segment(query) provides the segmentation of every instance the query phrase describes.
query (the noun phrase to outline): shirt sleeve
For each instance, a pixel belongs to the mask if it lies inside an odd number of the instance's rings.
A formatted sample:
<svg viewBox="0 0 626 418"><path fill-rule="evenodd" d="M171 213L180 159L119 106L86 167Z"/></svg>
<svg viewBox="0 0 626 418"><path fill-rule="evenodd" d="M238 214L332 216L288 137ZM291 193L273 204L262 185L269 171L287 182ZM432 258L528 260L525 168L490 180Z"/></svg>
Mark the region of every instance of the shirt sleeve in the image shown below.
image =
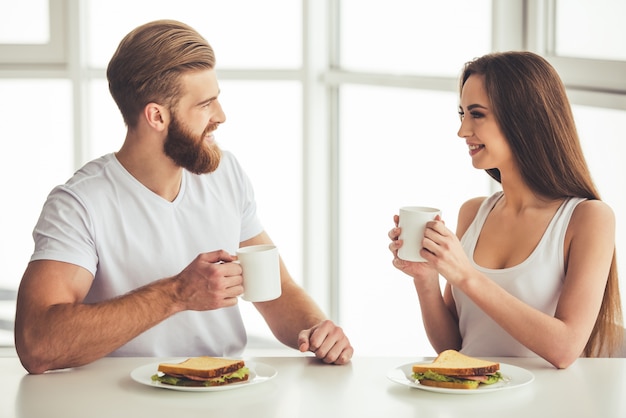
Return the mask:
<svg viewBox="0 0 626 418"><path fill-rule="evenodd" d="M64 186L58 186L51 192L43 206L39 219L33 231L34 251L31 257L31 261L40 260L54 260L73 264L83 267L95 275L98 259L93 236L93 226L88 211L77 196Z"/></svg>

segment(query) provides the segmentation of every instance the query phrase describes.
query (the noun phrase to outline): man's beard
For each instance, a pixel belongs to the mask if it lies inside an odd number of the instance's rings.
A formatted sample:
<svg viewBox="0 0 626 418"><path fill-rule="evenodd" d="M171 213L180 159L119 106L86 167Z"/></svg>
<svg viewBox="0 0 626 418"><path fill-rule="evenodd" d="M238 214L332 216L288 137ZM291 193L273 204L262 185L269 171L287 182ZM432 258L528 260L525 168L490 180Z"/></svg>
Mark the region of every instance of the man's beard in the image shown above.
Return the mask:
<svg viewBox="0 0 626 418"><path fill-rule="evenodd" d="M212 124L203 132L201 137L194 137L180 122L176 115L172 113L172 118L169 127L167 137L164 144L164 153L173 160L178 166L182 167L195 174L203 174L215 171L219 165L221 157L221 151L216 144L207 144L204 139L206 133L216 129L216 125Z"/></svg>

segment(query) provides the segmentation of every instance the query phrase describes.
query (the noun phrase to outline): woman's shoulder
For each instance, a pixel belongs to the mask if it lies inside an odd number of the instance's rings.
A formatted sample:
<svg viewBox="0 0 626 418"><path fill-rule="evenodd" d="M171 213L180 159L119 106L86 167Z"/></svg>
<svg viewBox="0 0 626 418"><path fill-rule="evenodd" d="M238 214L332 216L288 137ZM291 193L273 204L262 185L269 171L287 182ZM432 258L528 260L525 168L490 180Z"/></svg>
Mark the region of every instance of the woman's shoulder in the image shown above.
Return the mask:
<svg viewBox="0 0 626 418"><path fill-rule="evenodd" d="M483 203L488 197L484 196L480 196L468 200L463 203L460 208L459 211L457 223L457 236L459 237L463 236L465 232L469 227L472 222L475 218L480 208Z"/></svg>
<svg viewBox="0 0 626 418"><path fill-rule="evenodd" d="M470 199L464 202L461 207L459 211L459 217L467 217L471 218L470 221L475 217L479 210L482 205L487 205L491 209L496 203L503 195L502 191L498 191L490 196L481 196Z"/></svg>
<svg viewBox="0 0 626 418"><path fill-rule="evenodd" d="M481 197L476 197L468 200L463 203L460 209L460 212L470 212L474 214L475 215L482 204L489 197L485 196L479 196Z"/></svg>
<svg viewBox="0 0 626 418"><path fill-rule="evenodd" d="M578 226L587 227L600 224L615 224L615 216L611 207L606 202L599 200L594 199L590 200L583 200L578 203L573 211L569 226L575 228Z"/></svg>
<svg viewBox="0 0 626 418"><path fill-rule="evenodd" d="M614 246L616 222L614 213L611 207L601 200L581 200L575 207L568 224L565 237L565 244L566 248L570 248L573 242L580 242L585 252L590 247L597 248L601 248L603 242L610 246Z"/></svg>

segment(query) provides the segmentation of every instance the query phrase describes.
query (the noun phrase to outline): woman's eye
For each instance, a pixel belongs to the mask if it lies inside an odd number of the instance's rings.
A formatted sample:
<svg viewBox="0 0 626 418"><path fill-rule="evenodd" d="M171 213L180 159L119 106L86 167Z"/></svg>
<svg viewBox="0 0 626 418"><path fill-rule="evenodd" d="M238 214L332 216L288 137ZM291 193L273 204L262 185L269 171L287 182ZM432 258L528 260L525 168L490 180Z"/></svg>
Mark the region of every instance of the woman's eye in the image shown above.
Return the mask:
<svg viewBox="0 0 626 418"><path fill-rule="evenodd" d="M460 111L459 110L458 114L461 121L464 119L464 114L465 116L464 112Z"/></svg>
<svg viewBox="0 0 626 418"><path fill-rule="evenodd" d="M478 112L471 112L471 116L474 118L481 118L485 116L482 113Z"/></svg>

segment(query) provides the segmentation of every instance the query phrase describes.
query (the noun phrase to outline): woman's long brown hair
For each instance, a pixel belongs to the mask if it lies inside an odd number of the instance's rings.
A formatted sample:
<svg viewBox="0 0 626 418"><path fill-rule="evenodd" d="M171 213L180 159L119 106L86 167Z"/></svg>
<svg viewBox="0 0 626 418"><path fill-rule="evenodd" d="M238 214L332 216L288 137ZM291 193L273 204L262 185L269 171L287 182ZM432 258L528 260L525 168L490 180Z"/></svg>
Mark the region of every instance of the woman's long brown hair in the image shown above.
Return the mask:
<svg viewBox="0 0 626 418"><path fill-rule="evenodd" d="M592 180L580 143L573 116L563 83L554 68L543 58L531 52L505 52L485 55L465 65L460 81L461 89L471 74L481 74L484 78L486 91L493 107L495 117L512 150L525 182L540 195L555 199L581 197L593 200L600 200L599 194ZM614 251L602 303L596 322L583 353L587 357L614 355L621 345L624 333L615 250ZM488 174L497 181L501 181L499 169L488 169Z"/></svg>

